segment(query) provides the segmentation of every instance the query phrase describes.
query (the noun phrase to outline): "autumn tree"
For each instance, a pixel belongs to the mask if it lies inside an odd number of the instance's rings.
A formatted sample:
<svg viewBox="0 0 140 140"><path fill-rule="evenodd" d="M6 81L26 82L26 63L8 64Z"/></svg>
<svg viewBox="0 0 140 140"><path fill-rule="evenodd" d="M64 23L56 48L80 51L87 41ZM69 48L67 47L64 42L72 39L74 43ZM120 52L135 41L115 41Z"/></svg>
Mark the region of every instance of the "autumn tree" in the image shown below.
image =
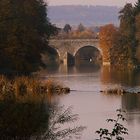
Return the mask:
<svg viewBox="0 0 140 140"><path fill-rule="evenodd" d="M111 61L110 56L110 50L113 46L114 36L115 36L117 32L117 28L112 24L109 24L101 27L99 36L100 42L100 48L102 49L104 57L103 55L103 61L105 62L109 62Z"/></svg>
<svg viewBox="0 0 140 140"><path fill-rule="evenodd" d="M43 2L43 0L1 0L0 5L0 66L1 72L6 71L14 71L21 74L25 74L33 72L38 70L40 66L43 66L43 63L41 59L41 53L43 53L47 47L49 36L54 33L54 28L49 21L47 17L47 14L46 3Z"/></svg>
<svg viewBox="0 0 140 140"><path fill-rule="evenodd" d="M128 56L128 51L126 47L125 46L124 38L123 37L120 31L118 30L114 35L112 39L112 47L110 49L110 61L111 65L120 69L124 69L124 65L125 66L127 67L128 63L128 58L127 54Z"/></svg>
<svg viewBox="0 0 140 140"><path fill-rule="evenodd" d="M100 37L101 49L102 47L104 52L105 51L107 51L106 47L104 46L109 46L107 47L111 49L108 49L108 53L106 52L105 54L111 53L110 54L110 61L112 65L115 65L121 67L119 68L124 67L134 68L139 64L140 64L140 22L140 0L138 0L134 6L131 3L127 3L121 11L119 12L120 26L115 34L115 32L113 32L113 30L106 26L102 28L101 27Z"/></svg>
<svg viewBox="0 0 140 140"><path fill-rule="evenodd" d="M114 66L120 69L124 68L124 66L128 66L128 60L129 56L128 49L126 46L126 44L124 36L120 31L118 27L117 29L114 25L110 24L108 25L104 25L106 26L101 27L99 36L100 42L100 48L102 49L103 53L103 61L106 62L110 62L111 66Z"/></svg>

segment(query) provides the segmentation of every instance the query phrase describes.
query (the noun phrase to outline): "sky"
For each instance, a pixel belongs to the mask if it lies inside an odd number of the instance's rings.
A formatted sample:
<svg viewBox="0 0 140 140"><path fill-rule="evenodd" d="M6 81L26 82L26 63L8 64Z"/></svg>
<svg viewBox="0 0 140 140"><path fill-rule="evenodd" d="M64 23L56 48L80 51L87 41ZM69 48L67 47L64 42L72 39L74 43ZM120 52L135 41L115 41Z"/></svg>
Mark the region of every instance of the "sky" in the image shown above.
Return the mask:
<svg viewBox="0 0 140 140"><path fill-rule="evenodd" d="M111 6L109 5L113 6L111 5L115 6L119 6L121 7L123 6L127 3L129 2L134 4L137 0L44 0L48 2L48 5L104 5Z"/></svg>

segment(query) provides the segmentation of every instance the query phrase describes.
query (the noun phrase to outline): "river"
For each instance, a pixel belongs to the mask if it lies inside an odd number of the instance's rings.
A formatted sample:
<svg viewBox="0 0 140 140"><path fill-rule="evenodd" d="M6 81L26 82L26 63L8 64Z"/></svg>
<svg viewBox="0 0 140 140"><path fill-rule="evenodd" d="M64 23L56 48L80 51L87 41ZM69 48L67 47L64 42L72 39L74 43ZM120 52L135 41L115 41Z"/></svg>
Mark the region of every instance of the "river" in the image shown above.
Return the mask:
<svg viewBox="0 0 140 140"><path fill-rule="evenodd" d="M110 125L106 121L106 119L111 118L116 118L116 110L121 108L127 111L125 115L127 122L123 124L129 129L129 135L124 137L127 140L140 140L140 102L140 95L138 94L113 95L111 95L100 93L100 91L110 88L122 87L127 90L133 92L140 91L140 72L136 71L122 71L112 70L108 67L100 68L88 67L90 68L65 68L61 68L48 71L43 71L42 76L46 78L50 78L58 81L62 83L71 88L71 93L67 95L59 96L59 105L65 105L65 107L72 106L74 113L79 115L79 120L73 125L82 125L87 127L83 133L81 140L93 140L99 137L94 132L100 128L111 128Z"/></svg>

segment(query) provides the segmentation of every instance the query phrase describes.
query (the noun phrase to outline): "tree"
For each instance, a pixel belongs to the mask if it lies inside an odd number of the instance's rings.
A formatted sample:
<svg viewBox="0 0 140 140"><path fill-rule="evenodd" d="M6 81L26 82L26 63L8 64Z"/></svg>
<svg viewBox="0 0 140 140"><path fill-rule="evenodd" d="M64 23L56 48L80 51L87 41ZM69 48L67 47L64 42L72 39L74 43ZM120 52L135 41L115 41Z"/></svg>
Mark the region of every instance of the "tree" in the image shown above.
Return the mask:
<svg viewBox="0 0 140 140"><path fill-rule="evenodd" d="M138 3L137 1L134 8L135 16L135 33L137 44L136 53L136 57L138 61L139 64L140 62L140 28L139 30L140 24L140 0L138 0Z"/></svg>
<svg viewBox="0 0 140 140"><path fill-rule="evenodd" d="M106 62L110 62L111 61L110 58L110 50L113 46L113 43L114 37L117 31L117 29L113 24L109 24L101 27L99 36L100 42L100 47L103 51L103 56L104 54L103 58L104 60L102 61Z"/></svg>
<svg viewBox="0 0 140 140"><path fill-rule="evenodd" d="M72 29L70 25L68 24L66 24L63 29L64 32L68 34L71 30Z"/></svg>
<svg viewBox="0 0 140 140"><path fill-rule="evenodd" d="M132 3L127 3L121 11L119 12L120 26L116 31L110 26L106 26L102 28L101 27L100 36L100 40L101 48L103 48L104 54L106 54L110 53L110 54L103 57L105 59L104 61L108 60L109 62L110 60L111 64L121 68L125 68L123 67L126 66L130 68L135 68L139 61L140 64L140 56L139 58L140 50L140 28L139 30L140 24L140 0L138 0L138 1L133 8ZM110 56L110 58L106 58L106 56ZM118 56L119 53L119 58Z"/></svg>
<svg viewBox="0 0 140 140"><path fill-rule="evenodd" d="M110 49L110 59L111 65L120 69L124 69L125 68L123 67L128 65L128 50L125 45L124 37L119 30L115 33L117 34L114 34L112 41L112 47Z"/></svg>
<svg viewBox="0 0 140 140"><path fill-rule="evenodd" d="M135 23L134 8L131 3L127 3L129 4L126 4L122 10L120 12L120 17L119 15L120 21L120 31L123 37L124 45L124 47L126 48L128 55L127 53L128 66L130 62L130 65L134 65L136 49L136 45L135 30Z"/></svg>
<svg viewBox="0 0 140 140"><path fill-rule="evenodd" d="M134 12L135 16L139 14L140 12L140 0L139 0L135 3L134 8Z"/></svg>
<svg viewBox="0 0 140 140"><path fill-rule="evenodd" d="M47 17L47 14L46 3L43 2L43 0L11 0L1 0L0 5L0 67L2 71L6 71L8 70L13 72L14 71L21 74L25 74L33 72L38 70L40 66L43 66L43 63L41 59L41 53L43 53L47 47L48 41L49 38L51 34L54 34L55 27L52 26Z"/></svg>
<svg viewBox="0 0 140 140"><path fill-rule="evenodd" d="M86 29L85 28L81 22L78 26L77 30L78 32L82 32Z"/></svg>

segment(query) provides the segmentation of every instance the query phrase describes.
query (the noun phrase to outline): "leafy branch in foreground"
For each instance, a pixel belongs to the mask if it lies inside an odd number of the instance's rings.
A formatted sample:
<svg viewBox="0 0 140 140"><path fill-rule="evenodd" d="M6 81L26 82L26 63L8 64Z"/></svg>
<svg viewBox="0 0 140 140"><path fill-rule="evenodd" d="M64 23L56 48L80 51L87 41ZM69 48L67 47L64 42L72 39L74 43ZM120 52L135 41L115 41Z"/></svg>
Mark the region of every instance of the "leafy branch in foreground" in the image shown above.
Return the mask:
<svg viewBox="0 0 140 140"><path fill-rule="evenodd" d="M117 118L115 119L109 119L105 120L109 123L112 122L110 123L114 123L113 127L111 131L111 132L107 129L99 128L101 129L95 132L98 134L99 134L99 139L95 139L98 140L112 140L114 139L119 140L123 140L125 139L121 136L124 135L128 135L128 129L126 127L125 128L123 124L121 124L121 122L126 121L126 120L123 115L123 113L124 113L126 112L120 109L118 109L117 112Z"/></svg>
<svg viewBox="0 0 140 140"><path fill-rule="evenodd" d="M79 139L81 135L81 134L85 128L86 127L80 126L79 126L72 128L64 128L63 125L65 125L67 123L71 123L75 122L78 118L78 115L74 114L72 114L71 107L68 107L65 111L63 106L59 107L55 106L55 108L56 109L52 108L50 117L49 122L49 127L47 132L43 135L42 139L45 140L71 140L73 138Z"/></svg>

